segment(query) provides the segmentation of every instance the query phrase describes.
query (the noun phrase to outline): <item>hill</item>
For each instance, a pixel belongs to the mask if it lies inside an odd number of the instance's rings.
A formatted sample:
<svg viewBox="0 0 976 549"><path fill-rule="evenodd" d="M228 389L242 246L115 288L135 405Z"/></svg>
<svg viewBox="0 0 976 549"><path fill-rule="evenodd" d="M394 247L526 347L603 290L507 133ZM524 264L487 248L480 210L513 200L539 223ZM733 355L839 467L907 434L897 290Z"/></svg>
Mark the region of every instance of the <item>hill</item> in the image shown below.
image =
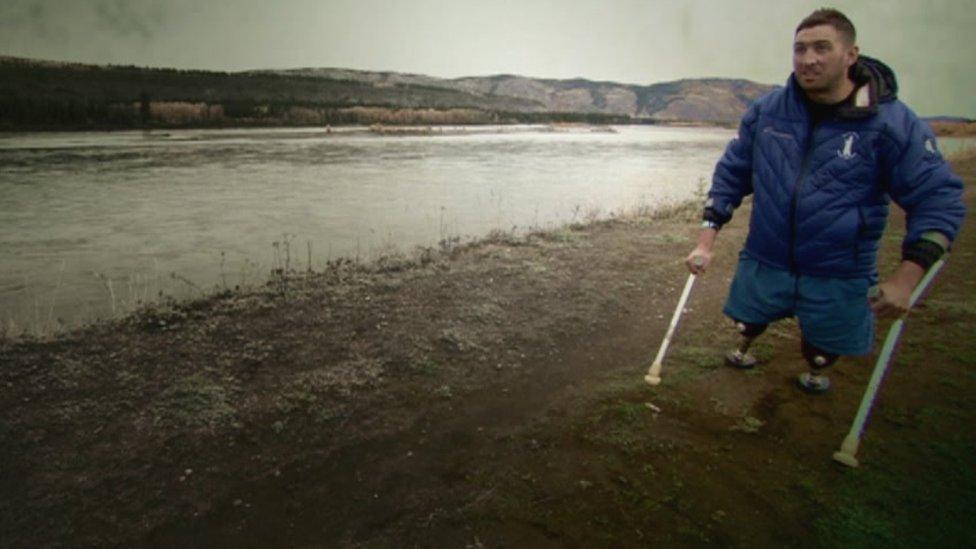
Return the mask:
<svg viewBox="0 0 976 549"><path fill-rule="evenodd" d="M446 79L406 73L358 71L347 69L302 69L279 71L256 70L236 73L78 64L0 56L0 129L54 129L274 125L377 124L472 124L525 122L574 121L602 123L660 122L735 123L749 103L773 87L742 80L707 79L687 80L645 86L579 79L557 80L508 75Z"/></svg>
<svg viewBox="0 0 976 549"><path fill-rule="evenodd" d="M450 89L485 97L495 96L518 98L541 105L549 112L572 112L623 115L637 120L707 122L736 123L750 103L775 87L740 79L688 79L649 85L624 84L606 81L594 81L581 78L561 80L553 79L541 79L509 74L448 79L405 73L363 71L347 69L326 68L280 71L255 71L251 74L298 75L369 83L375 86L415 85Z"/></svg>

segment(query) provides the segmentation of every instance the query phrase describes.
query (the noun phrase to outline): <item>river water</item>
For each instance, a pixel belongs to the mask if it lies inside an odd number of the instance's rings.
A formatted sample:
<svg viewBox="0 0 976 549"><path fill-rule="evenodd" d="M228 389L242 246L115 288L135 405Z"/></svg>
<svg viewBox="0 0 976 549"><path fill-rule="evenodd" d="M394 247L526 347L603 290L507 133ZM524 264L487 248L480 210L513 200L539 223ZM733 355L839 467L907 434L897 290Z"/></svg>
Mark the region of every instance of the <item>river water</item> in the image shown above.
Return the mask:
<svg viewBox="0 0 976 549"><path fill-rule="evenodd" d="M291 268L306 269L310 250L313 269L343 255L368 260L395 249L408 252L418 246L437 246L441 240L479 238L494 229L522 231L557 226L693 197L701 181L707 179L733 131L714 128L613 127L612 132L583 127L508 126L448 129L427 135L377 135L358 127L334 130L284 129L185 130L142 132L0 134L0 322L14 329L43 333L124 312L163 293L183 298L220 285L258 283L287 259Z"/></svg>

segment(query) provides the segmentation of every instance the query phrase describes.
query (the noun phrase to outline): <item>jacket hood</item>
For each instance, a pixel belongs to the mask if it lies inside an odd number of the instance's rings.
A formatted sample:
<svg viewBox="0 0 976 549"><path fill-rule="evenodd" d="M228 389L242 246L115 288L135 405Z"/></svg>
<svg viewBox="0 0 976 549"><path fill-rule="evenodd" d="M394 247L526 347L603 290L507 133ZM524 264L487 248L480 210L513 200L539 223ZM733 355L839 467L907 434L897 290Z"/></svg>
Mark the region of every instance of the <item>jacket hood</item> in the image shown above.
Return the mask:
<svg viewBox="0 0 976 549"><path fill-rule="evenodd" d="M850 119L866 118L877 113L879 104L894 101L897 97L898 84L893 70L880 60L864 55L860 55L857 62L849 68L848 75L855 85L855 90L852 101L839 108L837 112L839 117ZM802 91L796 81L795 74L790 74L790 84L802 95Z"/></svg>
<svg viewBox="0 0 976 549"><path fill-rule="evenodd" d="M878 103L893 101L897 98L898 84L893 70L881 61L871 57L861 55L858 60L849 70L849 75L857 87L866 84L871 86Z"/></svg>
<svg viewBox="0 0 976 549"><path fill-rule="evenodd" d="M842 106L838 111L838 116L842 118L851 119L865 118L873 115L877 112L879 104L894 101L897 97L897 83L894 73L891 68L879 60L866 56L859 56L858 61L850 67L848 74L855 85L854 100Z"/></svg>

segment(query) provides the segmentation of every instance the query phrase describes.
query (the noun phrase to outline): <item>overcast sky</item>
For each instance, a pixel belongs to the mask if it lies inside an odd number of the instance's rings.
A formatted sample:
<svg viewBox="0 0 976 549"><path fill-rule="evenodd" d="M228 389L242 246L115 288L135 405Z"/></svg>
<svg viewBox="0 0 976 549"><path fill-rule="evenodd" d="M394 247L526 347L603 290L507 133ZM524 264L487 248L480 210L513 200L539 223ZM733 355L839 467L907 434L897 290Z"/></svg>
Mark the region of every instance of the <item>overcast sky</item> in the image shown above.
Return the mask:
<svg viewBox="0 0 976 549"><path fill-rule="evenodd" d="M333 67L410 72L449 77L512 73L535 77L592 79L644 84L691 77L735 77L782 85L791 70L791 42L797 22L825 2L798 0L484 0L0 0L0 54L85 62L234 71L261 68ZM855 23L862 52L887 62L898 75L902 99L921 115L943 114L976 117L976 0L866 0L836 3Z"/></svg>

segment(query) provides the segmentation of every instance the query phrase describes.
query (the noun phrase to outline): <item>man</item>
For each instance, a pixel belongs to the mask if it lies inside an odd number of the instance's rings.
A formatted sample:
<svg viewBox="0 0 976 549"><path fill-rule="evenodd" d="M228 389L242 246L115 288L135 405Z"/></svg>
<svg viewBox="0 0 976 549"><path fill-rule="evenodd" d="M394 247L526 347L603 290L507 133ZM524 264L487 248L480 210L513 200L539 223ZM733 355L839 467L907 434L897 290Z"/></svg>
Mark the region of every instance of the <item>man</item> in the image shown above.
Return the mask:
<svg viewBox="0 0 976 549"><path fill-rule="evenodd" d="M744 369L756 363L747 352L750 343L773 321L796 315L802 335L801 350L812 371L799 375L798 386L814 394L826 391L830 382L822 372L842 355L868 355L874 340L874 314L889 316L907 311L909 296L927 269L950 247L966 211L961 199L962 184L939 153L933 131L896 97L897 85L893 71L881 62L859 54L854 27L845 15L834 9L820 9L805 18L797 27L793 47L793 71L786 85L758 99L744 115L738 133L716 166L698 245L686 259L689 270L698 275L708 269L716 236L746 195L754 194L749 232L724 309L744 338L741 347L727 356L727 363ZM907 234L903 240L901 266L868 297L877 280L877 252L888 214L890 198L907 212Z"/></svg>

